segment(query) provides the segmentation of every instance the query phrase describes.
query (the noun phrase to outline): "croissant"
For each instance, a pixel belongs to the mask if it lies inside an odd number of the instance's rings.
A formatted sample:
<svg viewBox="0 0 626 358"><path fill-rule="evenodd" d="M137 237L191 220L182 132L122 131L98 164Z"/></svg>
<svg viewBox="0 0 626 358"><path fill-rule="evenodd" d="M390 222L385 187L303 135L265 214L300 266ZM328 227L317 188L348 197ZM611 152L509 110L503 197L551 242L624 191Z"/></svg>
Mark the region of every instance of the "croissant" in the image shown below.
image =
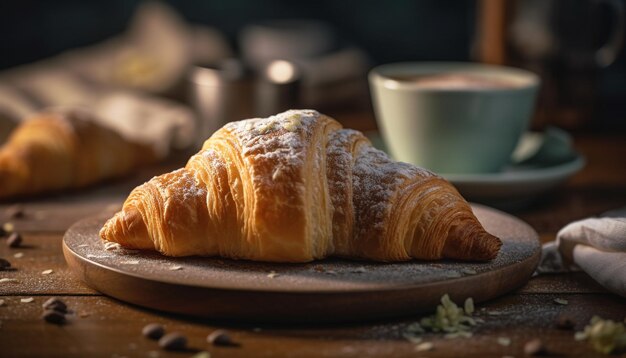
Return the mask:
<svg viewBox="0 0 626 358"><path fill-rule="evenodd" d="M205 142L200 152L192 156L184 168L154 178L133 190L120 211L107 221L100 233L101 239L118 243L127 248L156 250L167 256L201 255L274 262L306 262L331 256L379 261L428 260L447 258L467 260L490 260L497 256L502 241L485 231L472 212L471 208L450 183L429 171L404 163L393 161L384 153L374 148L360 132L343 128L338 122L313 110L292 110L264 119L251 119L227 124Z"/></svg>
<svg viewBox="0 0 626 358"><path fill-rule="evenodd" d="M87 113L75 111L40 112L24 122L14 130L7 141L0 149L0 198L29 195L66 189L83 187L105 179L121 176L129 172L139 164L146 163L156 158L149 147L127 141L114 131L99 125L89 118Z"/></svg>

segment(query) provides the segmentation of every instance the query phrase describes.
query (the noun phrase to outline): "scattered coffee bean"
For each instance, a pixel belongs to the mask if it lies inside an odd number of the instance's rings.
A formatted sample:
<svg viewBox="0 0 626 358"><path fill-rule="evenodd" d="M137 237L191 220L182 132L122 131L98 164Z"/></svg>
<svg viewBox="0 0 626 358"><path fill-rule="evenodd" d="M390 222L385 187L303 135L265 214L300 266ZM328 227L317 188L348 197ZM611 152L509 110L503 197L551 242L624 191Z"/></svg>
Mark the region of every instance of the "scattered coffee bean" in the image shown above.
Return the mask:
<svg viewBox="0 0 626 358"><path fill-rule="evenodd" d="M16 248L20 246L22 242L22 238L20 234L15 232L14 232L10 234L7 241L7 245L11 248Z"/></svg>
<svg viewBox="0 0 626 358"><path fill-rule="evenodd" d="M571 330L575 327L575 323L572 318L566 315L561 315L557 318L556 323L556 327L560 329L567 330Z"/></svg>
<svg viewBox="0 0 626 358"><path fill-rule="evenodd" d="M168 350L185 350L187 343L187 338L182 334L177 332L173 332L165 335L159 339L158 343L161 348Z"/></svg>
<svg viewBox="0 0 626 358"><path fill-rule="evenodd" d="M65 314L56 310L50 309L46 309L48 310L44 310L42 317L45 321L50 323L57 324L61 324L65 323L66 319Z"/></svg>
<svg viewBox="0 0 626 358"><path fill-rule="evenodd" d="M15 205L6 209L6 215L10 218L16 219L23 218L25 215L24 209L19 205Z"/></svg>
<svg viewBox="0 0 626 358"><path fill-rule="evenodd" d="M2 258L0 258L0 271L8 269L11 267L11 263L7 260Z"/></svg>
<svg viewBox="0 0 626 358"><path fill-rule="evenodd" d="M218 346L228 346L233 345L233 342L230 335L227 331L223 330L216 330L207 336L207 341L212 344Z"/></svg>
<svg viewBox="0 0 626 358"><path fill-rule="evenodd" d="M545 347L543 343L540 339L534 339L527 342L524 347L524 351L526 355L532 356L536 356L545 354L547 352Z"/></svg>
<svg viewBox="0 0 626 358"><path fill-rule="evenodd" d="M0 238L4 238L4 237L8 236L8 232L5 230L3 226L0 226Z"/></svg>
<svg viewBox="0 0 626 358"><path fill-rule="evenodd" d="M160 324L156 323L152 323L143 327L142 332L143 335L148 338L153 339L159 339L164 335L165 331L164 327Z"/></svg>
<svg viewBox="0 0 626 358"><path fill-rule="evenodd" d="M42 307L46 310L51 310L56 311L60 313L64 314L68 313L66 304L60 299L56 297L52 297L42 304Z"/></svg>

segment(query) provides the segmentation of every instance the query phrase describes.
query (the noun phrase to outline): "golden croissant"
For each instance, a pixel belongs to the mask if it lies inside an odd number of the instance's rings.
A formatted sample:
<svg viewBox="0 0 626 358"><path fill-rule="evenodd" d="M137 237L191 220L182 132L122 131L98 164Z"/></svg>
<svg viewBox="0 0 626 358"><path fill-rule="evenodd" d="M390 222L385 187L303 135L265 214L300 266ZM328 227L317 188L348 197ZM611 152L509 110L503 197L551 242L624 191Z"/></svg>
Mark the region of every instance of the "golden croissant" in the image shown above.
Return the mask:
<svg viewBox="0 0 626 358"><path fill-rule="evenodd" d="M306 262L331 256L382 261L449 258L467 260L489 260L495 258L502 242L485 231L472 212L471 208L450 183L430 172L408 164L394 161L371 145L360 132L343 128L338 122L313 110L292 110L264 119L251 119L227 124L205 142L200 152L192 156L184 168L154 178L133 190L120 211L104 225L100 232L101 239L118 243L127 248L156 250L167 256L201 255L274 262Z"/></svg>
<svg viewBox="0 0 626 358"><path fill-rule="evenodd" d="M116 132L97 124L84 113L73 111L42 112L27 120L14 130L7 141L0 149L0 198L29 195L46 192L83 187L105 179L121 176L131 171L139 164L151 161L155 157L150 148L125 140Z"/></svg>

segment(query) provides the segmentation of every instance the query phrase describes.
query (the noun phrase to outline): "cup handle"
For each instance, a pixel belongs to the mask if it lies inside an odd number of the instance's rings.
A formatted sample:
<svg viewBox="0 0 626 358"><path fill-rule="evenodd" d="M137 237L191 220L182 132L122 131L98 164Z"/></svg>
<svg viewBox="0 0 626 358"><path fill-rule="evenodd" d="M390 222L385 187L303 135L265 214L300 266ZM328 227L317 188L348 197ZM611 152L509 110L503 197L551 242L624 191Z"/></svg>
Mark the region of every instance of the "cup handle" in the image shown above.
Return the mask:
<svg viewBox="0 0 626 358"><path fill-rule="evenodd" d="M624 40L625 20L625 10L622 1L618 0L598 0L597 5L605 4L610 9L613 15L613 27L610 35L606 43L599 49L595 52L595 62L598 67L606 67L612 64L616 58L623 45Z"/></svg>

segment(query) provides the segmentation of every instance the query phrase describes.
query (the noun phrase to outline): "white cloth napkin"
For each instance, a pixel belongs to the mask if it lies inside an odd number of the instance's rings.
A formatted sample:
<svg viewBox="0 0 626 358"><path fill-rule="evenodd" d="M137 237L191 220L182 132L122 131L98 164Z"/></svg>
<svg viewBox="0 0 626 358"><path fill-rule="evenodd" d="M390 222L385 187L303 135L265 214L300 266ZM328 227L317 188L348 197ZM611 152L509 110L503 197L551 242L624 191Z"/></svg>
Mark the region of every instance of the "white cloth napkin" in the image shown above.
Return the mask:
<svg viewBox="0 0 626 358"><path fill-rule="evenodd" d="M600 217L594 218L589 218L571 223L560 230L557 235L556 241L544 244L542 259L538 269L538 273L551 272L564 272L574 270L582 270L604 287L617 294L626 297L626 207L622 209L606 213Z"/></svg>

